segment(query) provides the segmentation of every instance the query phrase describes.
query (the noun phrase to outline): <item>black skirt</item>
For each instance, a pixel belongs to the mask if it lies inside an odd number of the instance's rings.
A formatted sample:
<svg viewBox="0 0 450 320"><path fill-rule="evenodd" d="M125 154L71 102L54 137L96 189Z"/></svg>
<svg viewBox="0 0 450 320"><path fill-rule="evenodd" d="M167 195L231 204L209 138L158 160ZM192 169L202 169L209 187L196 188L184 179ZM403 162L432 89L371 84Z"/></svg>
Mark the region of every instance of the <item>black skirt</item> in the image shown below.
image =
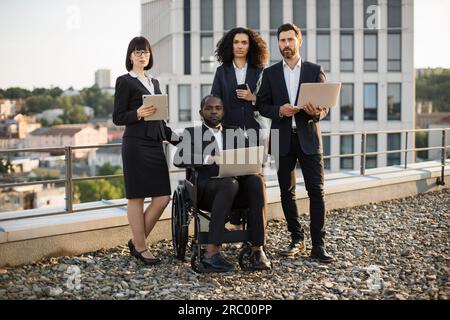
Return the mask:
<svg viewBox="0 0 450 320"><path fill-rule="evenodd" d="M134 137L124 137L122 144L122 156L126 198L131 199L171 195L171 191L168 167L163 148L162 142Z"/></svg>

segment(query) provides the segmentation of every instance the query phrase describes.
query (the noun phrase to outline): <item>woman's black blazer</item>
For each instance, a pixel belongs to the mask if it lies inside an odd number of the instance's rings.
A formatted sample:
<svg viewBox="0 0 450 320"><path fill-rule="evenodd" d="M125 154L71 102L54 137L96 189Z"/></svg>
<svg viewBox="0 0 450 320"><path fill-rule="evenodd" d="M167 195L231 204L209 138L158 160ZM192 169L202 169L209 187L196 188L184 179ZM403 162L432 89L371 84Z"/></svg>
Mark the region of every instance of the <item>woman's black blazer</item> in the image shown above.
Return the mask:
<svg viewBox="0 0 450 320"><path fill-rule="evenodd" d="M172 143L176 140L175 134L172 138L172 130L166 126L165 121L144 121L144 119L138 120L137 113L137 109L143 104L142 95L150 93L144 85L137 79L128 74L126 74L117 78L116 82L113 117L113 123L116 125L125 125L126 127L123 137L135 137L148 139L158 141L162 141L166 140ZM161 92L158 80L152 78L151 80L153 84L155 94L161 94Z"/></svg>

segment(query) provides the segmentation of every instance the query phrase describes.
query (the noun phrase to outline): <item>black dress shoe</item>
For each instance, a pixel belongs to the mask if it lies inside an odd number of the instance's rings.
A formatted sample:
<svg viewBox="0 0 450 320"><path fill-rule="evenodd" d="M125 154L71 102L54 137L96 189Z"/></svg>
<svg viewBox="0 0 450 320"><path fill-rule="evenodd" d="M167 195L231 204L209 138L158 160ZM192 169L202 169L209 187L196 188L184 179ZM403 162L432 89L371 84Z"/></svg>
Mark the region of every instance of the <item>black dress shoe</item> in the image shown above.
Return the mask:
<svg viewBox="0 0 450 320"><path fill-rule="evenodd" d="M250 261L252 265L255 270L267 270L271 269L271 265L270 261L263 250L258 250L254 252L253 252L250 257Z"/></svg>
<svg viewBox="0 0 450 320"><path fill-rule="evenodd" d="M322 263L331 263L335 260L334 259L332 256L328 255L324 247L322 246L317 246L312 248L310 257L313 259L315 259Z"/></svg>
<svg viewBox="0 0 450 320"><path fill-rule="evenodd" d="M155 265L161 262L161 259L157 258L147 258L141 255L145 252L149 250L148 249L142 250L144 251L138 252L135 248L133 256L137 258L137 259L141 261L146 265Z"/></svg>
<svg viewBox="0 0 450 320"><path fill-rule="evenodd" d="M304 240L300 240L302 241L293 241L284 249L280 251L280 254L284 256L294 256L300 253L302 253L306 251L306 246Z"/></svg>
<svg viewBox="0 0 450 320"><path fill-rule="evenodd" d="M210 257L207 257L205 254L201 260L201 261L207 272L229 272L234 270L234 266L224 258L220 252L214 254Z"/></svg>

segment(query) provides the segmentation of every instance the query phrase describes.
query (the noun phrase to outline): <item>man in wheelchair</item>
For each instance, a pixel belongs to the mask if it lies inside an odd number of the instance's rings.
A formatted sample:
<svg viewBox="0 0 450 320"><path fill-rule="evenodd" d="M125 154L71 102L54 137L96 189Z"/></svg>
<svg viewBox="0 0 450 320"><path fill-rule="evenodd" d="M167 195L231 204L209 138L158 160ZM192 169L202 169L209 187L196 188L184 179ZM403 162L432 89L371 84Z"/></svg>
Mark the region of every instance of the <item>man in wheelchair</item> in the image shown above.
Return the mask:
<svg viewBox="0 0 450 320"><path fill-rule="evenodd" d="M234 208L248 208L249 212L247 217L249 240L251 247L250 262L254 270L271 269L271 264L264 251L263 247L265 243L265 207L266 203L265 192L265 186L262 176L256 174L236 177L215 178L219 173L219 168L217 164L220 160L219 153L225 149L237 149L242 142L248 147L248 138L240 128L225 125L221 123L224 116L224 109L222 100L218 97L211 95L204 97L201 103L200 115L203 121L202 126L185 128L182 137L182 141L177 147L177 151L174 158L174 164L178 167L185 167L194 166L198 173L197 184L197 201L200 209L210 211L211 213L206 251L201 259L203 266L213 272L227 272L233 270L233 264L226 260L220 251L225 231L225 223Z"/></svg>

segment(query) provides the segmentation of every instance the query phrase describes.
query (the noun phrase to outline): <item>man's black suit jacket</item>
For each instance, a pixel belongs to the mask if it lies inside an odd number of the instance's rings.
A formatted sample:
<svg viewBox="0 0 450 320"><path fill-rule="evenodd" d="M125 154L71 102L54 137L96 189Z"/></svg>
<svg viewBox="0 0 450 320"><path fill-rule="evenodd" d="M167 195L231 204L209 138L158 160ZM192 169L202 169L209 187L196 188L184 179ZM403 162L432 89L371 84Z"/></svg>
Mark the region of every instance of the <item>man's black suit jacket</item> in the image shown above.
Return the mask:
<svg viewBox="0 0 450 320"><path fill-rule="evenodd" d="M177 150L174 157L174 165L183 168L194 165L198 173L198 200L200 201L205 186L209 178L218 176L219 172L219 167L215 164L208 165L203 163L207 155L213 156L217 155L218 146L214 135L210 131L208 127L203 124L202 126L193 127L189 127L184 130L181 141L177 146ZM222 125L223 149L235 149L249 146L249 142L242 129L236 126ZM233 133L233 136L225 134L227 130Z"/></svg>
<svg viewBox="0 0 450 320"><path fill-rule="evenodd" d="M257 105L262 115L272 120L271 131L271 140L277 138L272 131L274 129L279 130L279 155L283 156L287 155L290 149L292 126L292 117L279 117L279 109L283 104L290 103L288 91L286 87L283 69L283 60L264 70L262 82L257 99ZM319 117L313 117L307 114L304 110L300 110L295 116L297 127L297 133L302 150L306 154L319 154L323 152L320 126L319 121L325 117L329 110L324 111ZM327 81L322 66L308 62L302 62L299 86L303 83L317 83ZM271 145L276 141L271 141ZM271 150L272 155L274 150Z"/></svg>

